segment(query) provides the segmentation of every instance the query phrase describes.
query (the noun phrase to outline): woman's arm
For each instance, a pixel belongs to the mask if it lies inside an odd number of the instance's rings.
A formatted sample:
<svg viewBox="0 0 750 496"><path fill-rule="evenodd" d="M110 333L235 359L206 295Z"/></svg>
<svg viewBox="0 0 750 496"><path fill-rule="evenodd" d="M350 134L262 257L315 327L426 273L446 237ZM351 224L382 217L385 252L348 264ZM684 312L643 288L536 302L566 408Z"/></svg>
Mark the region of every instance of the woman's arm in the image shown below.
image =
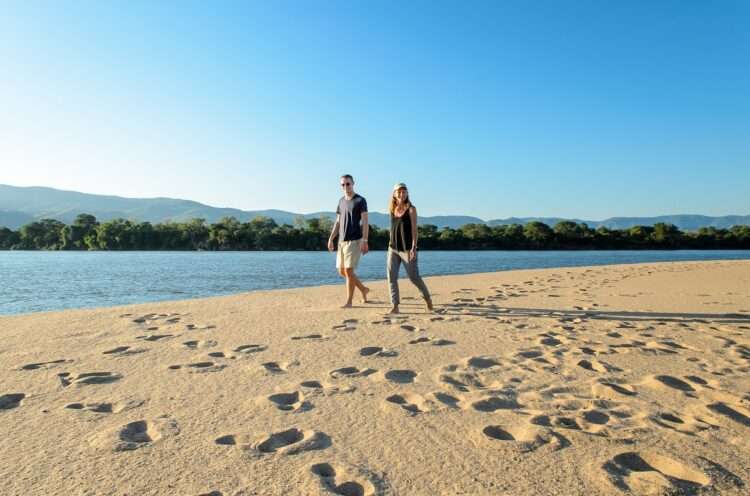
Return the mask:
<svg viewBox="0 0 750 496"><path fill-rule="evenodd" d="M410 255L412 259L416 257L417 243L418 236L417 219L417 212L415 207L410 207L410 216L412 236L412 246L410 251Z"/></svg>

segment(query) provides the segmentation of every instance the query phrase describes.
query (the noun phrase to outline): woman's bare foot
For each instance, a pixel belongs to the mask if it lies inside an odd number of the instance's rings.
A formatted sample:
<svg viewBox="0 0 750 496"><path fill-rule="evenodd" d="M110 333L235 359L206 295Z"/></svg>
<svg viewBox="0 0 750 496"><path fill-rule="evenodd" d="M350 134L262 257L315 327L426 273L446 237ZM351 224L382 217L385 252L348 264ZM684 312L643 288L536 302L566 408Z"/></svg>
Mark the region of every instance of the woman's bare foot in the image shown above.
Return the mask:
<svg viewBox="0 0 750 496"><path fill-rule="evenodd" d="M341 308L343 309L348 308L352 308L352 302L346 302L345 304L341 305L340 309Z"/></svg>
<svg viewBox="0 0 750 496"><path fill-rule="evenodd" d="M387 313L392 314L399 314L399 306L397 305L393 305L389 312Z"/></svg>
<svg viewBox="0 0 750 496"><path fill-rule="evenodd" d="M427 306L428 311L432 312L434 309L433 304L431 298L425 298L425 302Z"/></svg>
<svg viewBox="0 0 750 496"><path fill-rule="evenodd" d="M362 302L364 303L368 303L367 297L370 291L370 288L364 287L365 288L361 291L362 293Z"/></svg>

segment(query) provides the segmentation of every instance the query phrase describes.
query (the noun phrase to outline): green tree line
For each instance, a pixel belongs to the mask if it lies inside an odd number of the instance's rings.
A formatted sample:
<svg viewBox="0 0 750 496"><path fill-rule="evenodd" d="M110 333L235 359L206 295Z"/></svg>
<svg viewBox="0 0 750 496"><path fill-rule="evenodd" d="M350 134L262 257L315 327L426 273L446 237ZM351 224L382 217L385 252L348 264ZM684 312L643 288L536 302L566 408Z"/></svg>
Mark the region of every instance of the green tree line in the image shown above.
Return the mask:
<svg viewBox="0 0 750 496"><path fill-rule="evenodd" d="M182 222L149 223L118 219L100 222L92 215L80 213L70 226L54 219L44 219L26 224L16 231L0 227L0 249L27 250L319 250L325 250L332 223L329 218L299 219L292 225L279 225L268 217L258 217L248 222L241 222L232 216L209 225L203 218ZM637 226L620 230L603 227L593 229L584 224L564 220L552 227L540 222L494 226L467 224L457 229L419 225L419 247L428 250L454 250L641 249L750 249L750 226L740 225L727 229L708 227L683 233L674 225L661 223L651 226ZM370 248L377 250L387 248L389 231L370 225Z"/></svg>

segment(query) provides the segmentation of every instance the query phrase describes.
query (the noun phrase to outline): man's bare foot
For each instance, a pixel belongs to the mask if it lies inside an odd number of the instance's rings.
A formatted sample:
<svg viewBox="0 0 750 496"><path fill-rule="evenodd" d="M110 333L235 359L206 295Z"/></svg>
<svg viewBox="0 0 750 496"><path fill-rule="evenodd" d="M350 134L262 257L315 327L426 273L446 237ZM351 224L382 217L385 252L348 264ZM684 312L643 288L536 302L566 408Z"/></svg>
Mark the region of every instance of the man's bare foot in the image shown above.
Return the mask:
<svg viewBox="0 0 750 496"><path fill-rule="evenodd" d="M348 302L344 304L339 307L343 309L348 308L352 308L352 302Z"/></svg>
<svg viewBox="0 0 750 496"><path fill-rule="evenodd" d="M364 303L368 303L367 297L370 291L370 288L364 287L365 288L361 291L362 293L362 302Z"/></svg>
<svg viewBox="0 0 750 496"><path fill-rule="evenodd" d="M431 298L425 298L425 302L427 306L428 311L432 312L434 309L433 304Z"/></svg>
<svg viewBox="0 0 750 496"><path fill-rule="evenodd" d="M392 314L399 314L399 306L397 305L393 305L389 312L387 313Z"/></svg>

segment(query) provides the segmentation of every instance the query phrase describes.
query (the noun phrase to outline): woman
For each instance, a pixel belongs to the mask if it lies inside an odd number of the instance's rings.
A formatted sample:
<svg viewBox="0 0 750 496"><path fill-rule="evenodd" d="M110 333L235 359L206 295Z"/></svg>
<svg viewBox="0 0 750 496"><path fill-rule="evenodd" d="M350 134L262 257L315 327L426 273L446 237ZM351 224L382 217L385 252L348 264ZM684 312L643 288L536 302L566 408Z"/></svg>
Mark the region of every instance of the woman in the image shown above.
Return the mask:
<svg viewBox="0 0 750 496"><path fill-rule="evenodd" d="M417 260L417 241L418 237L416 208L410 202L406 185L403 183L399 183L394 186L389 208L391 224L389 246L387 256L387 271L392 307L389 313L399 313L399 306L400 300L399 295L398 278L400 266L403 262L410 280L420 290L429 311L433 310L431 296L423 280L418 273Z"/></svg>

